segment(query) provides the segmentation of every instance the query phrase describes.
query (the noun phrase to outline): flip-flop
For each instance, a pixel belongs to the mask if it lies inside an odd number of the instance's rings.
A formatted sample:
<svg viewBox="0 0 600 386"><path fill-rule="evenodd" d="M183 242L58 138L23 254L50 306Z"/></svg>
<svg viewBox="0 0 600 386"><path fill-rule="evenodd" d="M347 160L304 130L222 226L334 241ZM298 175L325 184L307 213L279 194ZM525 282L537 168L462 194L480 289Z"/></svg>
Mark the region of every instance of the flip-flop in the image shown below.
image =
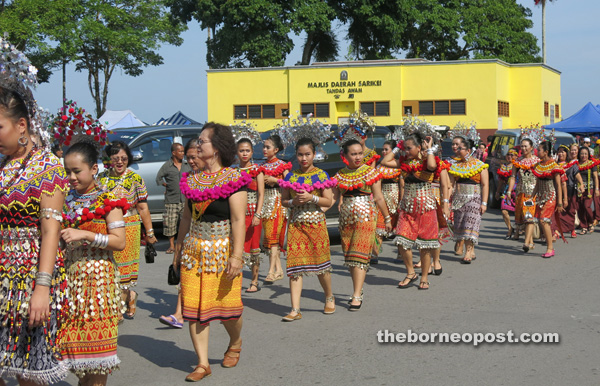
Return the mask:
<svg viewBox="0 0 600 386"><path fill-rule="evenodd" d="M165 253L168 254L172 254L174 253L174 249L169 248Z"/></svg>
<svg viewBox="0 0 600 386"><path fill-rule="evenodd" d="M167 325L171 327L179 329L183 328L183 323L178 322L177 318L172 315L170 315L166 317L162 316L158 320L163 324Z"/></svg>

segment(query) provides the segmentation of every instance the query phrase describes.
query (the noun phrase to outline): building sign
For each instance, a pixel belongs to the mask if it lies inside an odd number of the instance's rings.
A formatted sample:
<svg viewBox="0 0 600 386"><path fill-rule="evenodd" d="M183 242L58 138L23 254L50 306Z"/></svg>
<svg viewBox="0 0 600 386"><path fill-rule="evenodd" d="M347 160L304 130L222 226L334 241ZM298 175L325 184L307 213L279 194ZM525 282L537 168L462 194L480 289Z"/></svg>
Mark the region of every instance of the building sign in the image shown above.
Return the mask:
<svg viewBox="0 0 600 386"><path fill-rule="evenodd" d="M360 80L358 81L343 81L321 82L308 82L307 88L312 89L325 89L327 94L363 93L363 88L370 87L378 87L382 86L382 80Z"/></svg>

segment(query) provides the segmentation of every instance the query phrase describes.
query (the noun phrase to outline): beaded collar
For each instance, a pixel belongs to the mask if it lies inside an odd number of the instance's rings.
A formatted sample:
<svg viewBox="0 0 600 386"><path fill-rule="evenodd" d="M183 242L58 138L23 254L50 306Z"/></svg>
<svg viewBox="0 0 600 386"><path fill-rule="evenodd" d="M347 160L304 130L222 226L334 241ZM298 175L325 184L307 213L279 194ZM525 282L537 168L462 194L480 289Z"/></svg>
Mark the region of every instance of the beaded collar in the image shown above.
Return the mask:
<svg viewBox="0 0 600 386"><path fill-rule="evenodd" d="M288 170L288 171L292 169L292 165L290 162L286 163L285 161L279 160L278 158L274 158L271 160L266 162L260 166L261 171L266 175L275 177L282 175L284 171Z"/></svg>
<svg viewBox="0 0 600 386"><path fill-rule="evenodd" d="M252 164L248 167L243 168L239 167L238 166L237 170L247 173L250 177L255 178L261 173L263 172L262 168L260 167L256 164Z"/></svg>
<svg viewBox="0 0 600 386"><path fill-rule="evenodd" d="M486 169L490 166L484 163L480 160L474 157L470 157L467 161L459 162L453 161L451 167L448 171L452 176L458 179L466 179L471 178L481 173L485 169Z"/></svg>
<svg viewBox="0 0 600 386"><path fill-rule="evenodd" d="M339 188L346 190L351 190L363 188L366 186L364 185L370 186L381 179L383 177L374 169L367 165L362 165L356 169L342 168L336 175Z"/></svg>
<svg viewBox="0 0 600 386"><path fill-rule="evenodd" d="M559 167L560 166L565 170L567 170L579 163L577 159L574 159L567 163L568 162L563 162L559 163Z"/></svg>
<svg viewBox="0 0 600 386"><path fill-rule="evenodd" d="M113 194L95 187L90 191L83 194L78 194L73 188L68 194L65 200L63 215L63 227L79 228L82 224L92 220L102 218L116 208L121 208L124 215L130 207L125 197L118 200L115 199Z"/></svg>
<svg viewBox="0 0 600 386"><path fill-rule="evenodd" d="M444 170L448 171L451 167L451 163L447 162L448 161L441 160L440 161L438 157L436 157L436 161L438 161L439 160L437 169L436 170L434 174L434 179L435 181L439 181L442 170Z"/></svg>
<svg viewBox="0 0 600 386"><path fill-rule="evenodd" d="M546 179L550 178L556 174L564 174L564 169L560 167L554 160L555 159L550 159L544 163L540 162L535 165L531 170L534 175L538 178Z"/></svg>
<svg viewBox="0 0 600 386"><path fill-rule="evenodd" d="M537 156L533 155L529 158L520 157L516 160L513 160L512 163L517 169L521 169L525 171L529 170L535 165L540 162L539 158Z"/></svg>
<svg viewBox="0 0 600 386"><path fill-rule="evenodd" d="M192 173L183 173L180 183L181 192L186 198L196 202L223 198L227 198L250 183L252 179L248 174L229 167L223 167L220 171L213 173L202 172Z"/></svg>
<svg viewBox="0 0 600 386"><path fill-rule="evenodd" d="M512 170L513 166L512 163L508 163L506 164L502 164L498 170L497 169L497 174L502 177L505 178L509 178L512 174Z"/></svg>
<svg viewBox="0 0 600 386"><path fill-rule="evenodd" d="M435 176L438 172L440 160L438 157L435 157L436 165L436 170L432 171L428 171L426 167L427 159L409 159L403 158L401 164L400 169L402 170L402 174L404 178L411 174L419 180L432 182Z"/></svg>
<svg viewBox="0 0 600 386"><path fill-rule="evenodd" d="M338 184L336 179L331 179L327 173L319 168L316 168L307 173L304 173L299 169L287 174L285 178L278 181L280 187L293 190L297 192L311 192L315 190L326 189L334 187Z"/></svg>
<svg viewBox="0 0 600 386"><path fill-rule="evenodd" d="M588 159L587 161L583 163L579 163L579 169L580 171L584 171L592 168L600 164L600 160L592 159Z"/></svg>
<svg viewBox="0 0 600 386"><path fill-rule="evenodd" d="M376 171L380 173L383 179L394 179L400 176L402 172L402 170L398 168L393 168L384 166L380 164L380 165L377 166Z"/></svg>

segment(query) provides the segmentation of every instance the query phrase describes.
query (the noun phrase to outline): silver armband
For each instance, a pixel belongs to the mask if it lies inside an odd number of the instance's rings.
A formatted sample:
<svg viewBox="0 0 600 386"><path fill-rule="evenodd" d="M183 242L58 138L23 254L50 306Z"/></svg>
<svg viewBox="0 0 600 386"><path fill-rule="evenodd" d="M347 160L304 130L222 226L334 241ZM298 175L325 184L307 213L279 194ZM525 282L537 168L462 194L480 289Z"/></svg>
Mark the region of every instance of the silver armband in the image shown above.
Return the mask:
<svg viewBox="0 0 600 386"><path fill-rule="evenodd" d="M115 221L107 224L107 228L110 230L118 228L124 228L125 226L125 222L123 221Z"/></svg>
<svg viewBox="0 0 600 386"><path fill-rule="evenodd" d="M40 218L44 218L49 219L51 218L57 221L62 222L63 218L61 212L55 209L49 208L42 208L40 211Z"/></svg>

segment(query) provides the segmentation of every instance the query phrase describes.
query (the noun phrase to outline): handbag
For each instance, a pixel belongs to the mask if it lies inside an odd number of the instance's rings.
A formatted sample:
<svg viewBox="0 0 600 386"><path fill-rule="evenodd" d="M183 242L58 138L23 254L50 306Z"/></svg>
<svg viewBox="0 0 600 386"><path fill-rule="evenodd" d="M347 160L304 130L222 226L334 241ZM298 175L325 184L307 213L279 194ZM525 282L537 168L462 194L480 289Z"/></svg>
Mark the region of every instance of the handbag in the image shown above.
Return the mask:
<svg viewBox="0 0 600 386"><path fill-rule="evenodd" d="M148 243L145 248L145 259L146 263L154 263L154 259L157 255L157 253L153 245Z"/></svg>
<svg viewBox="0 0 600 386"><path fill-rule="evenodd" d="M180 279L179 272L175 270L174 266L175 265L171 264L168 269L168 285L177 285L180 283Z"/></svg>

